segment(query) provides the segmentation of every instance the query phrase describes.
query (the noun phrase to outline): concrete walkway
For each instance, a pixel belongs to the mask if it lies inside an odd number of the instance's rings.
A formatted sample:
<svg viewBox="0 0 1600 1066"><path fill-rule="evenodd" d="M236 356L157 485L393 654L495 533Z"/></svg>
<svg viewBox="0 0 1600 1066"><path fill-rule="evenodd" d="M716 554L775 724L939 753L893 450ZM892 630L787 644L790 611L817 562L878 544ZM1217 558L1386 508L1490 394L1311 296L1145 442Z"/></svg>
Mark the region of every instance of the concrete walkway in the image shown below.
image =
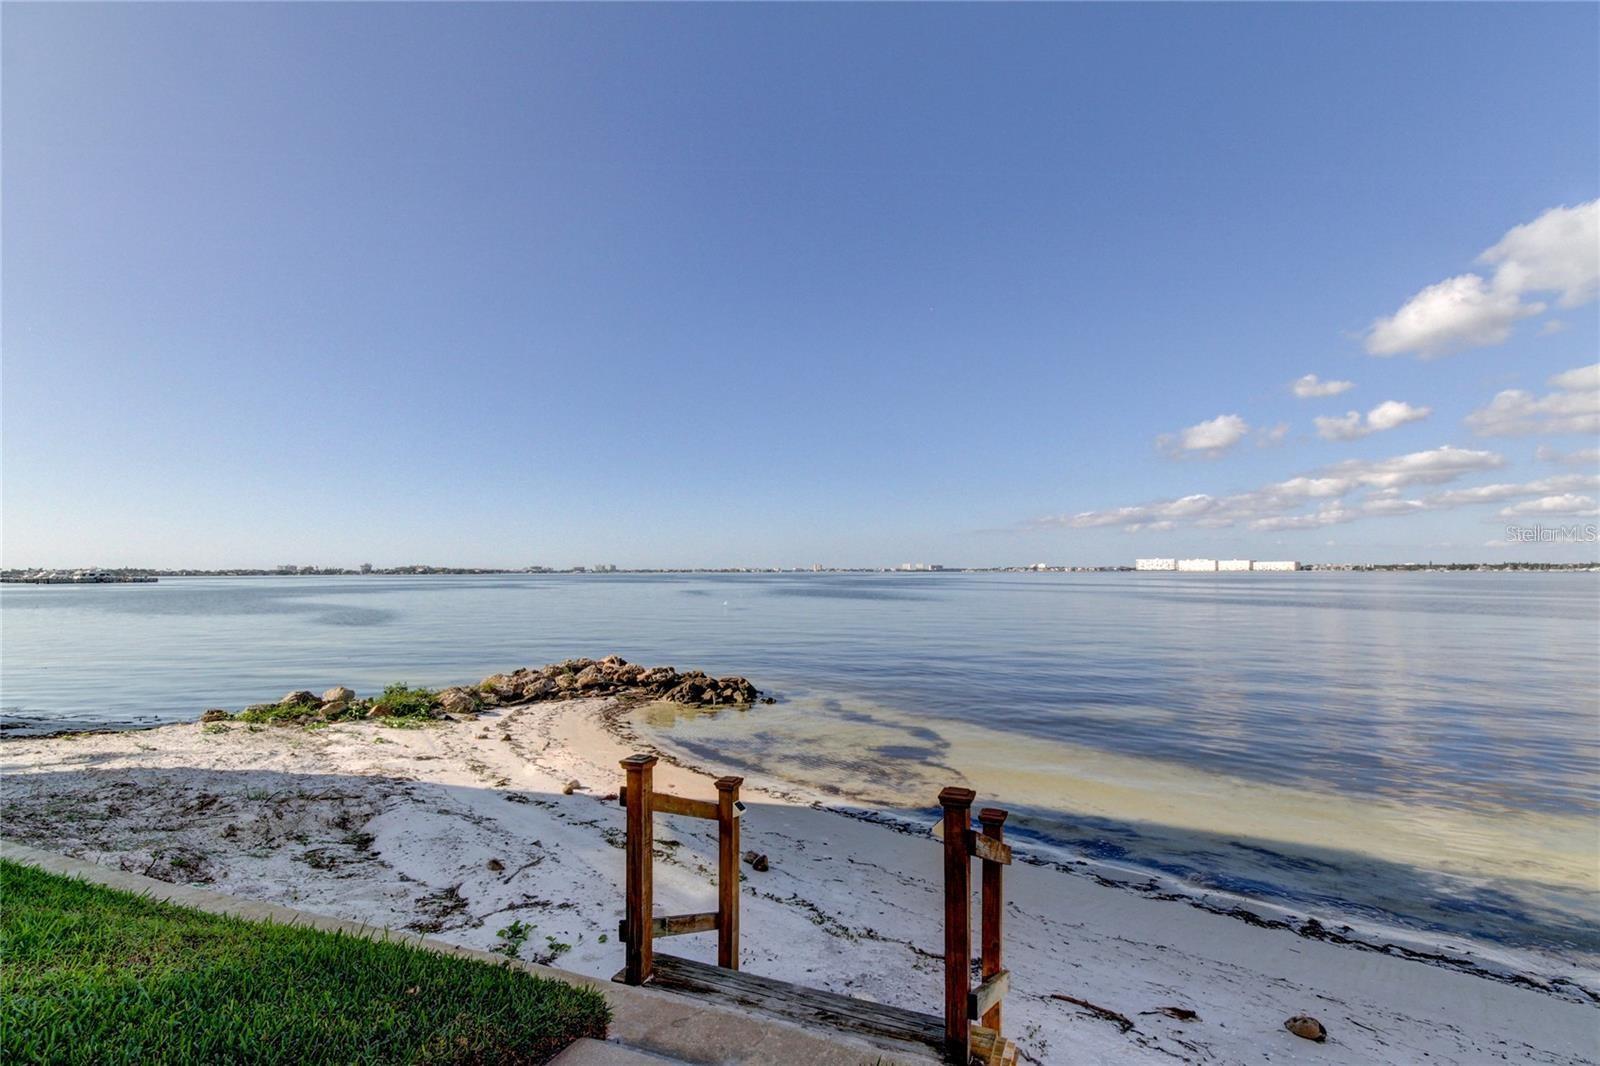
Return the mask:
<svg viewBox="0 0 1600 1066"><path fill-rule="evenodd" d="M683 1060L665 1058L656 1054L635 1049L616 1043L585 1038L580 1038L551 1060L551 1066L662 1066L666 1064L679 1063Z"/></svg>
<svg viewBox="0 0 1600 1066"><path fill-rule="evenodd" d="M881 1046L829 1031L810 1030L770 1017L705 1003L648 988L636 988L468 948L414 934L314 914L270 903L251 901L190 886L173 884L46 852L0 838L0 857L51 872L213 913L393 941L436 952L472 958L496 965L509 965L537 975L599 990L607 999L614 1014L607 1041L578 1041L554 1060L566 1066L647 1066L673 1062L706 1066L797 1066L865 1066L869 1064L923 1066L940 1061L916 1049Z"/></svg>

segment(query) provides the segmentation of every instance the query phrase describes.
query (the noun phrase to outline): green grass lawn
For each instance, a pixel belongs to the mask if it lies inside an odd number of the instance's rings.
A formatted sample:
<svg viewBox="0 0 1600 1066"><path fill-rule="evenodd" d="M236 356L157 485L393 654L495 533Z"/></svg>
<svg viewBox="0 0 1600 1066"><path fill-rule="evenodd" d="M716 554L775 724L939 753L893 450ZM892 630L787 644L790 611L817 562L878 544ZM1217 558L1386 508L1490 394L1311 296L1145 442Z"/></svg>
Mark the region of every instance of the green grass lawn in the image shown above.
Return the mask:
<svg viewBox="0 0 1600 1066"><path fill-rule="evenodd" d="M610 1014L601 994L500 966L335 933L215 916L0 860L0 1062L113 1063L543 1063L578 1036L604 1036Z"/></svg>

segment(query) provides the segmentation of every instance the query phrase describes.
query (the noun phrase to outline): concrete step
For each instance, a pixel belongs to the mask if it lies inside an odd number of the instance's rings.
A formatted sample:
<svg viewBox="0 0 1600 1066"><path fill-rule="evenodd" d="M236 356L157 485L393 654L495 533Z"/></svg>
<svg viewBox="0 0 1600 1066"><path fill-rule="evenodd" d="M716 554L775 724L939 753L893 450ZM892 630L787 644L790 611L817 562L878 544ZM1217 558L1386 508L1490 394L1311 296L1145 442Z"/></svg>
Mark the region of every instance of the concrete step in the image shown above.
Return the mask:
<svg viewBox="0 0 1600 1066"><path fill-rule="evenodd" d="M550 1066L669 1066L683 1063L680 1059L670 1058L618 1044L587 1038L581 1038L570 1045L552 1060Z"/></svg>

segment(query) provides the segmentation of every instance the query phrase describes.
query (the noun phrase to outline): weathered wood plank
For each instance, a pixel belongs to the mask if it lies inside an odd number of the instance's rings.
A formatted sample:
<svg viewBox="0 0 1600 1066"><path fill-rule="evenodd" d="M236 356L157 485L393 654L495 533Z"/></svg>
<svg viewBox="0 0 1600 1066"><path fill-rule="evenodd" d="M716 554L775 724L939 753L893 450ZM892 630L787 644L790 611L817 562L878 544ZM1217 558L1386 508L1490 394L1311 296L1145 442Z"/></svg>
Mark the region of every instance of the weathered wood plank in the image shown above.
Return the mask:
<svg viewBox="0 0 1600 1066"><path fill-rule="evenodd" d="M659 937L675 936L716 930L718 922L718 912L702 912L654 918L652 922L653 935Z"/></svg>
<svg viewBox="0 0 1600 1066"><path fill-rule="evenodd" d="M1001 1036L997 1031L986 1027L974 1025L971 1032L971 1062L980 1066L1016 1066L1018 1050L1014 1042Z"/></svg>
<svg viewBox="0 0 1600 1066"><path fill-rule="evenodd" d="M1008 865L1012 864L1012 853L1009 846L989 836L968 833L968 854L989 863Z"/></svg>
<svg viewBox="0 0 1600 1066"><path fill-rule="evenodd" d="M718 821L718 805L714 802L660 793L655 793L652 801L653 809L656 813L686 816L714 821Z"/></svg>
<svg viewBox="0 0 1600 1066"><path fill-rule="evenodd" d="M1009 971L1001 970L989 977L972 992L970 999L970 1017L979 1018L987 1014L989 1010L999 1004L1009 989Z"/></svg>
<svg viewBox="0 0 1600 1066"><path fill-rule="evenodd" d="M703 912L698 913L659 917L654 917L651 921L652 937L657 938L711 931L717 928L717 912ZM618 922L619 937L625 938L627 934L627 924L625 919Z"/></svg>
<svg viewBox="0 0 1600 1066"><path fill-rule="evenodd" d="M660 793L652 793L651 808L653 813L680 815L715 821L718 819L718 805L714 802L683 797ZM624 786L619 790L618 799L620 805L627 807L628 786Z"/></svg>
<svg viewBox="0 0 1600 1066"><path fill-rule="evenodd" d="M943 1021L936 1016L871 1002L663 954L656 955L653 987L704 997L711 1000L759 1010L805 1025L822 1025L866 1037L940 1048L944 1040Z"/></svg>
<svg viewBox="0 0 1600 1066"><path fill-rule="evenodd" d="M998 1066L1004 1043L992 1029L974 1025L971 1032L971 1061L982 1066Z"/></svg>

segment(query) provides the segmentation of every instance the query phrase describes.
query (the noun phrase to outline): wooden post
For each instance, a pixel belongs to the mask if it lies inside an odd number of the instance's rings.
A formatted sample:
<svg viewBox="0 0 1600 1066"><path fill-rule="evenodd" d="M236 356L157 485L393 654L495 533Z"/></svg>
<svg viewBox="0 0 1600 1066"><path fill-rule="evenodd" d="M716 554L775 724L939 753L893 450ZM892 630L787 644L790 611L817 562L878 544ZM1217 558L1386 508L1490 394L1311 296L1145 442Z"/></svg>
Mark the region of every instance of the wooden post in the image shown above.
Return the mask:
<svg viewBox="0 0 1600 1066"><path fill-rule="evenodd" d="M730 776L720 778L714 783L718 793L718 843L719 847L718 886L718 966L734 970L739 968L740 852L739 822L735 808L743 778Z"/></svg>
<svg viewBox="0 0 1600 1066"><path fill-rule="evenodd" d="M982 866L981 885L981 976L985 981L1002 970L1002 924L1004 905L1002 886L1003 867L1000 863L985 861ZM1003 827L1008 815L1007 811L995 808L984 808L979 810L977 818L983 827L983 835L1003 843ZM1001 1030L1001 1005L997 1003L982 1017L982 1024L998 1034Z"/></svg>
<svg viewBox="0 0 1600 1066"><path fill-rule="evenodd" d="M970 809L976 793L969 789L949 787L940 792L939 801L944 813L945 897L945 1052L950 1061L965 1066L969 1057L971 1020L969 1011L971 938L970 917L971 888L968 835L971 831Z"/></svg>
<svg viewBox="0 0 1600 1066"><path fill-rule="evenodd" d="M652 813L653 767L657 761L656 756L637 754L622 760L621 764L626 773L625 900L625 922L626 932L624 981L630 985L641 985L650 978L653 967L652 926L653 864L653 817Z"/></svg>

